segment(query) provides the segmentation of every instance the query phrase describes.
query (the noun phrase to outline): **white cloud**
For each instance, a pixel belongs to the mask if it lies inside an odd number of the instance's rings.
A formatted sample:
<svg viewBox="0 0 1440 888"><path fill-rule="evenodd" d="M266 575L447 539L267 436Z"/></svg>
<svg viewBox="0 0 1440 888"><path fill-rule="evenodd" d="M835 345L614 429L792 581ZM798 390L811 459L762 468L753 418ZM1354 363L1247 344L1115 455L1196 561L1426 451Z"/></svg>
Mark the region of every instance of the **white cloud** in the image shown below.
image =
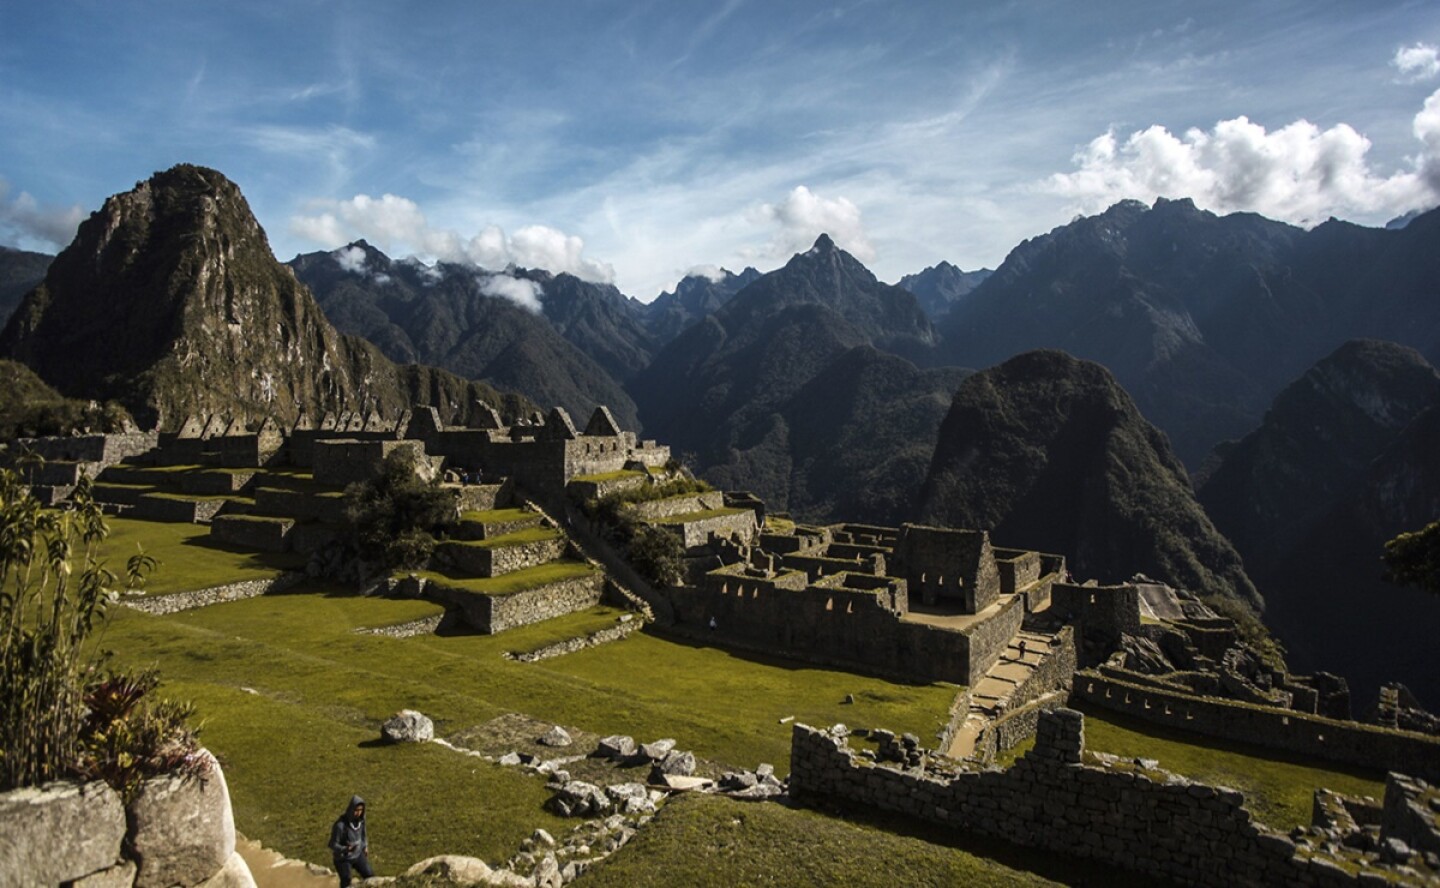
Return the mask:
<svg viewBox="0 0 1440 888"><path fill-rule="evenodd" d="M481 292L487 295L508 299L528 310L539 313L542 308L540 300L543 295L543 288L535 281L519 278L506 274L496 274L477 278Z"/></svg>
<svg viewBox="0 0 1440 888"><path fill-rule="evenodd" d="M820 234L829 234L836 244L863 262L872 262L876 254L864 231L860 209L844 196L831 199L820 197L803 185L795 187L780 204L763 204L758 208L757 217L779 224L780 229L769 246L770 255L785 256L808 249Z"/></svg>
<svg viewBox="0 0 1440 888"><path fill-rule="evenodd" d="M1415 170L1382 175L1370 167L1367 157L1372 142L1345 123L1324 130L1302 119L1272 132L1244 117L1221 121L1208 131L1192 128L1181 138L1156 125L1119 140L1113 130L1096 138L1075 155L1076 172L1053 174L1040 188L1075 200L1078 212L1095 212L1125 197L1150 202L1159 197L1192 197L1199 206L1218 212L1251 211L1297 224L1312 225L1332 216L1398 214L1434 206L1440 199L1440 94L1437 90L1414 120L1413 132L1425 147L1411 162Z"/></svg>
<svg viewBox="0 0 1440 888"><path fill-rule="evenodd" d="M366 254L364 249L358 246L350 246L334 251L333 255L342 270L352 274L365 275L367 271L366 264Z"/></svg>
<svg viewBox="0 0 1440 888"><path fill-rule="evenodd" d="M1430 79L1440 74L1440 49L1432 45L1419 43L1398 49L1390 62L1399 72L1401 82L1412 83Z"/></svg>
<svg viewBox="0 0 1440 888"><path fill-rule="evenodd" d="M10 186L4 179L0 179L0 239L36 248L58 250L68 246L74 237L79 224L86 216L79 206L63 207L41 207L29 193L21 191L12 199L8 198Z"/></svg>
<svg viewBox="0 0 1440 888"><path fill-rule="evenodd" d="M499 226L490 225L467 239L454 230L432 227L415 201L388 193L377 198L362 193L346 201L322 200L310 202L308 212L291 218L290 231L296 236L332 248L362 237L389 253L404 249L442 261L471 263L484 268L499 269L513 265L543 269L556 273L568 272L587 281L609 283L614 280L614 269L607 263L584 257L584 242L581 238L541 225L524 226L509 237Z"/></svg>
<svg viewBox="0 0 1440 888"><path fill-rule="evenodd" d="M710 264L695 265L685 272L685 277L704 277L712 283L719 283L725 280L726 275L726 271L718 266Z"/></svg>

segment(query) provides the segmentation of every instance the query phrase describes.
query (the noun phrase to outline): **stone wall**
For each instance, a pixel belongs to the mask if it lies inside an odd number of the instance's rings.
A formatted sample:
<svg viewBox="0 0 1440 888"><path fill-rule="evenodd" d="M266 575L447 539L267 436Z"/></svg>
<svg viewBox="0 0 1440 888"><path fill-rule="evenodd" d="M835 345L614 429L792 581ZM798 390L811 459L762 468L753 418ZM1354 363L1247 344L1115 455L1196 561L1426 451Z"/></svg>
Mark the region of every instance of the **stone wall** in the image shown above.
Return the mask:
<svg viewBox="0 0 1440 888"><path fill-rule="evenodd" d="M135 515L146 520L164 522L184 523L207 522L213 519L227 503L224 499L197 499L159 493L142 494L136 501Z"/></svg>
<svg viewBox="0 0 1440 888"><path fill-rule="evenodd" d="M837 799L1015 843L1099 861L1178 883L1215 886L1257 886L1279 884L1354 885L1353 878L1332 861L1297 855L1294 841L1255 823L1242 795L1233 790L1199 784L1166 772L1116 763L1083 764L1083 718L1079 712L1061 709L1039 714L1034 749L1009 769L943 773L917 768L903 770L864 762L849 749L845 737L797 724L793 730L789 792L798 802Z"/></svg>
<svg viewBox="0 0 1440 888"><path fill-rule="evenodd" d="M850 585L810 585L803 573L788 570L772 576L751 576L744 565L734 565L708 573L699 587L677 587L664 591L664 611L673 619L672 632L716 639L727 645L911 681L949 681L971 685L989 664L979 664L972 655L972 638L965 632L901 620L906 604L903 581L891 579L880 589L856 588ZM1003 648L1023 620L1023 607L1013 606L981 628L981 646L986 650ZM717 624L713 631L708 628L712 616Z"/></svg>
<svg viewBox="0 0 1440 888"><path fill-rule="evenodd" d="M518 654L506 654L507 658L519 662L530 663L554 658L623 639L645 626L642 620L632 618L611 627L551 644L529 652Z"/></svg>
<svg viewBox="0 0 1440 888"><path fill-rule="evenodd" d="M1392 771L1387 777L1381 823L1384 834L1400 839L1413 849L1440 855L1440 789L1428 786L1422 782Z"/></svg>
<svg viewBox="0 0 1440 888"><path fill-rule="evenodd" d="M905 578L912 595L929 604L952 599L962 601L966 613L976 613L995 601L1001 592L999 572L987 532L906 524L901 528L895 550L896 574Z"/></svg>
<svg viewBox="0 0 1440 888"><path fill-rule="evenodd" d="M683 495L631 504L630 508L637 517L647 520L656 520L691 513L724 508L724 494L718 491L710 491L702 493Z"/></svg>
<svg viewBox="0 0 1440 888"><path fill-rule="evenodd" d="M235 849L234 819L221 765L206 751L200 750L197 773L185 777L164 775L146 779L128 809L114 790L100 782L81 784L59 782L0 794L0 886L71 884L120 888L160 886L206 886L210 888L255 888L250 871Z"/></svg>
<svg viewBox="0 0 1440 888"><path fill-rule="evenodd" d="M288 572L274 578L243 581L192 591L171 594L129 598L121 602L127 606L150 614L163 615L236 600L281 592L306 579L302 572Z"/></svg>
<svg viewBox="0 0 1440 888"><path fill-rule="evenodd" d="M566 540L559 536L555 538L501 546L487 546L473 542L449 541L441 543L436 550L440 558L466 573L480 577L493 577L537 566L554 560L565 554Z"/></svg>
<svg viewBox="0 0 1440 888"><path fill-rule="evenodd" d="M1074 693L1078 699L1150 722L1202 735L1251 744L1375 770L1399 771L1432 780L1440 779L1440 738L1360 723L1335 720L1316 715L1222 699L1195 696L1121 681L1088 670L1076 674Z"/></svg>
<svg viewBox="0 0 1440 888"><path fill-rule="evenodd" d="M223 543L266 552L285 552L289 547L289 537L296 523L294 519L273 516L229 515L216 517L211 524L210 535Z"/></svg>
<svg viewBox="0 0 1440 888"><path fill-rule="evenodd" d="M348 438L331 440L318 440L314 442L312 455L314 480L320 484L343 487L351 483L369 480L378 475L386 458L393 452L404 449L412 451L422 462L426 452L423 446L414 441L380 440L359 440Z"/></svg>
<svg viewBox="0 0 1440 888"><path fill-rule="evenodd" d="M320 521L337 525L345 523L345 498L337 492L324 492L318 493L284 488L260 487L254 491L254 511L261 514L291 517L303 521Z"/></svg>
<svg viewBox="0 0 1440 888"><path fill-rule="evenodd" d="M157 447L160 439L156 432L143 432L26 438L17 439L18 450L33 453L49 461L79 462L112 464L128 458L142 455Z"/></svg>
<svg viewBox="0 0 1440 888"><path fill-rule="evenodd" d="M746 541L754 539L759 529L754 512L747 510L676 523L673 519L663 519L655 523L677 534L686 548L698 547L706 544L712 536L726 536L735 535Z"/></svg>
<svg viewBox="0 0 1440 888"><path fill-rule="evenodd" d="M603 574L598 572L592 575L565 580L532 589L502 594L486 594L471 592L436 581L422 582L418 594L455 609L465 623L480 633L493 634L523 625L538 622L596 606L602 600ZM413 590L404 590L401 594L413 594Z"/></svg>
<svg viewBox="0 0 1440 888"><path fill-rule="evenodd" d="M1121 634L1138 635L1141 630L1138 589L1130 584L1112 586L1082 585L1061 582L1053 584L1051 591L1051 611L1060 618L1076 625L1082 640L1091 641L1101 649L1113 648Z"/></svg>

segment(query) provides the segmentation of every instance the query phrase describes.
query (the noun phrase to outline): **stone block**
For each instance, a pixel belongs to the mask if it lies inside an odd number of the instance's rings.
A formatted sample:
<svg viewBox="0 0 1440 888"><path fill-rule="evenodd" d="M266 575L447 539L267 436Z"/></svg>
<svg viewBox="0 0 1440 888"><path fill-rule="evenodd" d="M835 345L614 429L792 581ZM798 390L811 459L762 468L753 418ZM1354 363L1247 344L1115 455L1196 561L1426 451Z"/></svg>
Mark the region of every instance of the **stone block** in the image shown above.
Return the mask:
<svg viewBox="0 0 1440 888"><path fill-rule="evenodd" d="M0 793L0 885L60 884L112 868L120 860L121 844L126 832L125 812L119 797L108 785L97 782L82 785L64 782Z"/></svg>
<svg viewBox="0 0 1440 888"><path fill-rule="evenodd" d="M201 750L202 761L194 774L155 777L144 782L129 810L131 846L138 865L135 888L167 888L174 885L196 885L216 875L235 851L234 819L224 775L218 763L208 751Z"/></svg>

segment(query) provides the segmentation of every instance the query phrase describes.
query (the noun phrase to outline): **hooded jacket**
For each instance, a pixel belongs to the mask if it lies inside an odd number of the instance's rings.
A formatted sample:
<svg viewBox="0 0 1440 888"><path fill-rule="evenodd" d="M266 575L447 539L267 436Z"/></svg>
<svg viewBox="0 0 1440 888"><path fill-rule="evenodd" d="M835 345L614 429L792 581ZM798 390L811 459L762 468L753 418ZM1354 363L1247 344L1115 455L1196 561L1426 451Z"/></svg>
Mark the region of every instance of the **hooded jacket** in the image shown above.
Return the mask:
<svg viewBox="0 0 1440 888"><path fill-rule="evenodd" d="M368 845L364 815L355 816L354 812L357 807L364 804L364 799L357 795L353 795L345 811L333 824L329 843L329 847L336 859L356 860L366 853Z"/></svg>

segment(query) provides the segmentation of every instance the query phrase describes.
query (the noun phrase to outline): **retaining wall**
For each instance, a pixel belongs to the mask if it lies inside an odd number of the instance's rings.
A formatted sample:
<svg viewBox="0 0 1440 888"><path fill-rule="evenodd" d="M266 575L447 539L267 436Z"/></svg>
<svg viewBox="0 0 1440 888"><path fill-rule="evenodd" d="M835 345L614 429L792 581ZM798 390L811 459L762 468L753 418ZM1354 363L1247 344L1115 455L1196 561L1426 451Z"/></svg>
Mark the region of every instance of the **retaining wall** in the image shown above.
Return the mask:
<svg viewBox="0 0 1440 888"><path fill-rule="evenodd" d="M300 572L288 572L273 578L244 581L179 593L122 599L122 603L131 608L152 614L168 614L261 595L281 592L305 580L305 574Z"/></svg>
<svg viewBox="0 0 1440 888"><path fill-rule="evenodd" d="M481 633L492 634L596 606L602 597L603 574L597 574L570 579L531 589L503 594L487 594L471 592L434 581L424 582L420 595L455 609L465 623Z"/></svg>
<svg viewBox="0 0 1440 888"><path fill-rule="evenodd" d="M1124 682L1086 670L1075 675L1074 695L1079 699L1153 723L1216 738L1231 740L1376 770L1398 771L1431 780L1440 779L1440 738L1360 723L1335 720L1316 715L1219 699L1193 696Z"/></svg>

